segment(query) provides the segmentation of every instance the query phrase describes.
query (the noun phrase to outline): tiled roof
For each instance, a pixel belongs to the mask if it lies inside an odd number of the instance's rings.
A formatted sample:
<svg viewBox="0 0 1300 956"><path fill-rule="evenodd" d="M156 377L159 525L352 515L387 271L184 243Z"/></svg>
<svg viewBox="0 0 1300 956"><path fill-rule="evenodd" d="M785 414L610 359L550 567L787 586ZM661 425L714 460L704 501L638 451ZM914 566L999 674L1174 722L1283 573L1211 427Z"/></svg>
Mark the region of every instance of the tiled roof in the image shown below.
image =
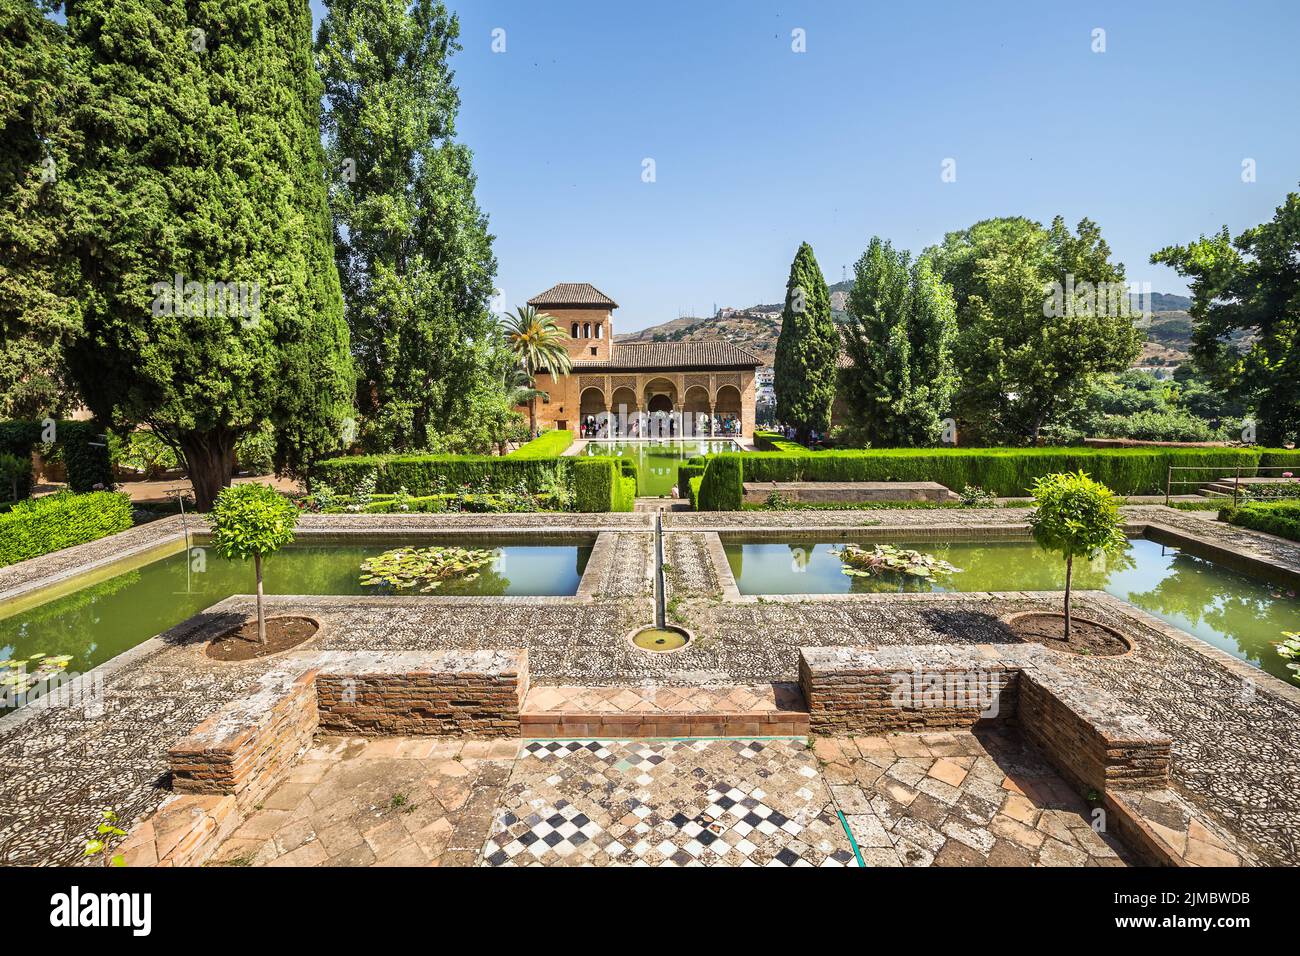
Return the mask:
<svg viewBox="0 0 1300 956"><path fill-rule="evenodd" d="M612 344L612 358L608 360L577 360L572 363L575 369L590 370L679 369L750 368L764 365L763 360L747 350L722 340L706 341L674 342L618 343Z"/></svg>
<svg viewBox="0 0 1300 956"><path fill-rule="evenodd" d="M547 306L604 306L610 308L617 308L617 303L589 283L560 283L528 300L528 304L536 307Z"/></svg>

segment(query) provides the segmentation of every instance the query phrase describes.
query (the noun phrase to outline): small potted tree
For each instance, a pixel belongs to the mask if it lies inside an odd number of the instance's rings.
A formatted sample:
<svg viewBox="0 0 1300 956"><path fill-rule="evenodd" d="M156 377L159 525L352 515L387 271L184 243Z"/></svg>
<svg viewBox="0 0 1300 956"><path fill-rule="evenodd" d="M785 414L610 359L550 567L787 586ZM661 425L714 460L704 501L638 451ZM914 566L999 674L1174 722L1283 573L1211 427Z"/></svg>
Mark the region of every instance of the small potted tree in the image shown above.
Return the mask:
<svg viewBox="0 0 1300 956"><path fill-rule="evenodd" d="M1102 554L1119 554L1125 551L1127 544L1116 497L1108 488L1080 472L1053 474L1035 480L1031 491L1036 505L1029 518L1034 539L1041 548L1059 553L1066 562L1063 639L1068 644L1071 638L1072 618L1071 598L1075 558L1091 561ZM1041 620L1046 615L1033 615ZM1100 629L1093 621L1088 624Z"/></svg>
<svg viewBox="0 0 1300 956"><path fill-rule="evenodd" d="M293 540L293 532L298 516L298 509L288 498L267 485L247 483L226 488L216 497L210 517L212 528L212 546L226 559L254 560L256 579L257 634L259 644L266 645L266 630L263 603L263 582L262 559Z"/></svg>

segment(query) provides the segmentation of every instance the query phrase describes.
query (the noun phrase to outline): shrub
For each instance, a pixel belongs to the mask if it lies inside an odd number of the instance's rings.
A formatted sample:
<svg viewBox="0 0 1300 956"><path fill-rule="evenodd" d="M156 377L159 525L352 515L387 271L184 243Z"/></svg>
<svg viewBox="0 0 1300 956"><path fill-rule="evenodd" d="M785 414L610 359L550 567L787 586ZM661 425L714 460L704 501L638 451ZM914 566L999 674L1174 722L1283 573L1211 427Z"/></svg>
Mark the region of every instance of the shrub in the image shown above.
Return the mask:
<svg viewBox="0 0 1300 956"><path fill-rule="evenodd" d="M595 513L633 510L635 498L635 480L624 477L616 459L608 457L588 457L577 459L574 468L575 498L575 511L587 513Z"/></svg>
<svg viewBox="0 0 1300 956"><path fill-rule="evenodd" d="M544 432L536 438L526 443L508 456L512 458L552 458L560 456L572 445L574 439L573 432L568 430L552 430Z"/></svg>
<svg viewBox="0 0 1300 956"><path fill-rule="evenodd" d="M972 508L991 508L997 506L996 496L975 485L965 485L959 492L959 502L961 507Z"/></svg>
<svg viewBox="0 0 1300 956"><path fill-rule="evenodd" d="M679 465L676 483L680 493L687 498L692 508L696 508L696 504L693 489L699 485L697 479L702 478L707 465L707 459L700 457L695 457Z"/></svg>
<svg viewBox="0 0 1300 956"><path fill-rule="evenodd" d="M41 439L41 424L33 421L0 421L0 453L30 460L31 453ZM17 494L17 501L30 497L34 478L29 467L25 475L19 475ZM12 488L6 487L2 493L5 498L12 492Z"/></svg>
<svg viewBox="0 0 1300 956"><path fill-rule="evenodd" d="M212 545L223 558L245 560L252 556L255 566L258 643L266 643L263 597L262 557L273 553L293 540L293 532L299 513L293 502L270 486L253 483L245 483L224 488L215 499L210 517L212 529Z"/></svg>
<svg viewBox="0 0 1300 956"><path fill-rule="evenodd" d="M32 465L30 457L17 455L6 452L0 451L0 497L12 502L20 501L20 488L30 486Z"/></svg>
<svg viewBox="0 0 1300 956"><path fill-rule="evenodd" d="M0 567L87 542L128 529L132 526L132 509L128 495L111 492L95 492L84 494L62 493L20 503L0 516Z"/></svg>
<svg viewBox="0 0 1300 956"><path fill-rule="evenodd" d="M744 492L743 488L744 472L741 453L725 453L711 457L700 484L696 507L699 511L740 511L743 507Z"/></svg>
<svg viewBox="0 0 1300 956"><path fill-rule="evenodd" d="M696 503L698 499L700 485L702 484L703 479L702 474L689 478L688 485L688 497L691 503L692 508L698 509Z"/></svg>
<svg viewBox="0 0 1300 956"><path fill-rule="evenodd" d="M1251 502L1234 509L1230 507L1222 509L1219 518L1237 526L1280 536L1293 540L1300 541L1300 501L1290 500L1280 500L1265 502Z"/></svg>
<svg viewBox="0 0 1300 956"><path fill-rule="evenodd" d="M60 421L56 427L56 445L61 451L67 474L68 488L74 492L87 492L112 489L115 485L107 433L99 424L93 421Z"/></svg>
<svg viewBox="0 0 1300 956"><path fill-rule="evenodd" d="M350 495L371 472L376 475L375 492L391 494L403 487L414 497L454 492L467 486L481 492L502 492L514 490L521 486L531 493L542 492L560 482L566 484L570 481L576 457L537 458L509 456L405 455L367 455L334 458L317 461L310 470L312 485L322 482L341 493Z"/></svg>
<svg viewBox="0 0 1300 956"><path fill-rule="evenodd" d="M791 454L803 454L811 451L807 447L795 441L786 439L783 434L776 432L760 431L756 430L753 434L753 441L756 448L762 451L770 451Z"/></svg>
<svg viewBox="0 0 1300 956"><path fill-rule="evenodd" d="M1150 448L1130 449L1096 449L1072 448L884 449L808 452L799 455L782 452L757 452L744 455L745 479L754 482L791 481L936 481L953 490L974 484L999 497L1024 496L1036 479L1050 474L1082 470L1120 494L1163 494L1170 466L1210 466L1230 475L1239 464L1245 475L1252 475L1263 453L1257 449L1214 448L1210 449ZM1207 471L1183 473L1207 481L1219 476Z"/></svg>
<svg viewBox="0 0 1300 956"><path fill-rule="evenodd" d="M1073 561L1076 556L1089 561L1101 553L1122 551L1126 544L1117 501L1111 490L1082 473L1046 475L1036 480L1032 488L1036 506L1028 520L1035 540L1041 548L1059 553L1066 561L1064 608L1065 617L1064 638L1069 641L1071 620L1071 592Z"/></svg>

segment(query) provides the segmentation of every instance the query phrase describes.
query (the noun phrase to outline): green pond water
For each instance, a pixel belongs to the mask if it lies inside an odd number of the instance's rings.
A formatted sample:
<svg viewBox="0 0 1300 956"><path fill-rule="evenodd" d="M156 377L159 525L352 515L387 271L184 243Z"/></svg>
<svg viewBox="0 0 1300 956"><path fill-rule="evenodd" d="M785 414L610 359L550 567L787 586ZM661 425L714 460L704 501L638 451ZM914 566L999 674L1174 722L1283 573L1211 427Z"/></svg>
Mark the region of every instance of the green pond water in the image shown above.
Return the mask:
<svg viewBox="0 0 1300 956"><path fill-rule="evenodd" d="M169 556L0 620L0 660L29 658L33 654L72 655L67 670L82 673L234 594L247 594L256 590L252 562L226 561L207 549L202 571L195 571L196 561L186 551ZM585 546L491 546L479 542L438 542L497 551L495 562L471 582L446 581L432 595L492 596L497 595L559 596L574 594L592 548ZM382 589L359 585L359 565L367 558L399 545L393 542L360 546L292 546L264 560L264 588L268 594L307 594L330 595L383 594Z"/></svg>
<svg viewBox="0 0 1300 956"><path fill-rule="evenodd" d="M1191 554L1144 539L1132 539L1125 555L1074 566L1074 587L1106 591L1223 650L1287 681L1292 675L1273 647L1285 631L1300 631L1300 602L1291 588L1269 583L1225 568ZM874 593L952 591L960 592L1061 590L1064 585L1064 563L1027 542L899 544L904 547L936 555L964 571L930 580L902 576L858 577L842 574L840 558L830 552L842 544L802 542L794 543L727 543L724 549L742 595Z"/></svg>
<svg viewBox="0 0 1300 956"><path fill-rule="evenodd" d="M670 496L672 487L677 483L677 467L688 458L699 455L739 450L738 446L730 440L702 440L650 441L631 442L609 441L591 441L585 447L585 454L592 456L608 456L633 459L638 469L638 496ZM686 495L685 489L680 489L681 497Z"/></svg>

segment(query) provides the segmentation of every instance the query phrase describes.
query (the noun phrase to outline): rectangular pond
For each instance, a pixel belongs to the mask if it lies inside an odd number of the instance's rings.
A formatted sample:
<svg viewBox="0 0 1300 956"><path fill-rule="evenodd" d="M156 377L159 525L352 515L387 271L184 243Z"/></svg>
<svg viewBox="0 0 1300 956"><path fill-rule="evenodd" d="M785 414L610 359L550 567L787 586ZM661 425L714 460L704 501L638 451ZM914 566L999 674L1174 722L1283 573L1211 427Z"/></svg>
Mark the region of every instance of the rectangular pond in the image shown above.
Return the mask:
<svg viewBox="0 0 1300 956"><path fill-rule="evenodd" d="M1126 554L1075 565L1073 582L1076 588L1104 591L1288 682L1293 674L1273 647L1285 631L1300 631L1300 605L1293 586L1272 584L1178 549L1141 538L1131 539ZM959 573L926 579L899 574L866 577L845 575L838 554L844 542L824 543L808 539L783 543L723 543L739 591L744 595L839 594L1013 591L1058 591L1064 588L1064 562L1027 541L1004 541L897 544L938 557L963 570ZM865 540L860 543L870 550L873 542Z"/></svg>
<svg viewBox="0 0 1300 956"><path fill-rule="evenodd" d="M253 593L255 581L252 562L226 561L208 548L199 553L182 551L126 571L0 619L0 661L30 659L34 654L71 656L67 671L80 673L102 663L232 595ZM406 544L421 546L458 546L494 551L494 558L473 581L446 581L428 596L567 596L575 594L592 548L577 544L533 545L497 544L480 540L408 540L404 538L364 544L293 545L264 560L264 588L268 594L342 595L398 593L384 588L360 585L360 564L368 558ZM401 592L420 595L418 587Z"/></svg>
<svg viewBox="0 0 1300 956"><path fill-rule="evenodd" d="M669 496L677 480L677 469L680 464L691 457L707 454L740 451L740 446L728 439L685 439L661 441L648 440L636 441L615 441L593 440L588 442L583 453L590 456L607 456L632 459L637 465L638 496ZM681 498L686 494L685 489L679 489Z"/></svg>

